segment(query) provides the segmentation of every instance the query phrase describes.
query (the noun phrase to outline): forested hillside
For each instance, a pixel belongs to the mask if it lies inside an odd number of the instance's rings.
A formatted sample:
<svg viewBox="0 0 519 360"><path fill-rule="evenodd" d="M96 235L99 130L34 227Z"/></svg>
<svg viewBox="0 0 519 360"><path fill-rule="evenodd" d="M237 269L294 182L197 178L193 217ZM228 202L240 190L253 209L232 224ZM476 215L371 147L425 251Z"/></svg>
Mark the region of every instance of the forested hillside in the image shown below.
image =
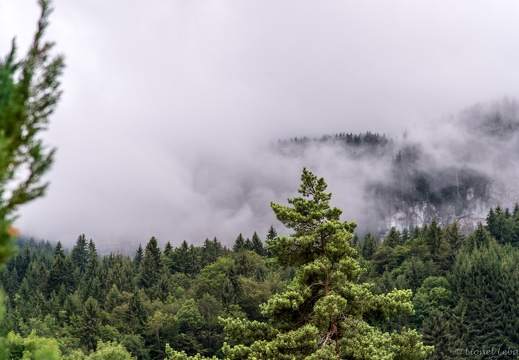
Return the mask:
<svg viewBox="0 0 519 360"><path fill-rule="evenodd" d="M127 254L116 251L100 255L96 241L80 233L72 247L23 237L13 225L19 206L44 196L48 184L42 179L53 163L55 150L44 142L42 133L61 96L60 77L64 67L63 56L51 54L53 44L43 39L51 9L49 0L39 0L41 14L28 52L20 58L14 40L7 56L0 60L0 360L94 360L313 359L406 360L475 358L510 359L519 358L519 211L516 180L519 104L506 99L491 106L470 108L456 120L437 125L436 136L406 135L401 139L369 132L362 134L343 133L313 139L305 137L282 141L272 147L275 154L286 159L301 159L334 170L339 159L347 159L348 167L332 189L340 191L353 185L370 219L364 224L345 219L324 179L303 167L297 196L269 205L280 227L246 232L237 227L233 245L207 238L200 247L185 241L173 244L151 236ZM241 190L248 195L256 183L250 182ZM290 196L296 194L296 179L288 178L294 186ZM245 196L236 196L237 202L244 202Z"/></svg>
<svg viewBox="0 0 519 360"><path fill-rule="evenodd" d="M345 161L352 170L358 172L358 178L353 177L344 187L349 187L360 182L359 188L362 192L362 206L369 216L359 211L359 215L369 224L362 224L362 229L386 233L393 225L401 230L424 225L436 218L441 224L449 224L456 220L465 233L475 229L478 222L483 221L489 209L498 205L512 207L519 199L519 189L515 181L519 165L515 156L519 124L519 103L506 98L489 105L475 105L462 112L459 117L432 124L428 134L406 132L403 137L390 137L383 134L368 132L359 134L343 133L315 138L302 137L279 141L274 147L282 156L305 159L319 164L330 161L325 156L333 156L338 166L344 166ZM327 153L322 149L330 149Z"/></svg>
<svg viewBox="0 0 519 360"><path fill-rule="evenodd" d="M424 344L434 346L427 359L458 359L460 349L500 349L502 354L495 359L511 359L507 351L517 351L519 327L516 317L519 271L519 209L492 209L487 216L487 226L480 225L468 237L462 234L457 223L442 227L435 221L420 227L398 231L393 227L385 239L377 239L369 232L363 239L348 235L355 227L354 223L334 223L339 213L335 208L328 208L327 222L314 231L337 231L337 236L331 234L326 247L335 252L320 253L309 240L316 241L307 225L299 227L298 222L307 223L300 215L309 205L293 199L294 210L281 205L272 205L280 217L296 230L292 238L279 237L273 227L265 234L266 246L258 234L238 235L232 249L226 248L216 239L205 241L203 246L188 245L159 247L156 239L152 238L131 257L116 253L99 257L94 241L80 234L73 249L65 250L61 245L22 239L18 240L19 252L0 269L0 283L6 294L6 313L0 327L6 349L28 349L31 339L54 344L55 350L63 359L99 358L95 354L110 350L141 359L180 359L198 354L223 358L310 358L313 353L324 351L326 358L334 358L336 352L353 359L379 359L384 354L396 359L423 358L428 348L415 352L410 344L419 340L418 334L422 334ZM356 324L363 318L365 330L352 333L348 320L352 316ZM330 280L322 282L318 280L328 272ZM395 330L406 336L398 340ZM405 329L417 329L415 335Z"/></svg>

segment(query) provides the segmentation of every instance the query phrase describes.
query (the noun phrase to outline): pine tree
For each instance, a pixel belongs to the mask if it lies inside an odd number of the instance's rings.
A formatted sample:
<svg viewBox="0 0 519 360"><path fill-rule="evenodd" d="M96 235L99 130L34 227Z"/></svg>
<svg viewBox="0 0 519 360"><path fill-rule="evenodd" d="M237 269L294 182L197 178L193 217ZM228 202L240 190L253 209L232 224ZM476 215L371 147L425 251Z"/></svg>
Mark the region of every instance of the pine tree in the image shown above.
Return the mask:
<svg viewBox="0 0 519 360"><path fill-rule="evenodd" d="M81 286L82 296L83 302L90 297L96 299L99 297L101 290L100 267L99 262L99 256L95 244L91 238L88 243L88 260L85 272Z"/></svg>
<svg viewBox="0 0 519 360"><path fill-rule="evenodd" d="M400 234L396 229L395 227L391 227L391 228L388 234L385 238L383 244L386 246L392 247L393 248L401 244L401 239Z"/></svg>
<svg viewBox="0 0 519 360"><path fill-rule="evenodd" d="M95 350L101 324L100 323L100 317L101 313L98 302L95 298L89 297L85 303L82 316L81 328L81 332L80 332L82 344L86 347L87 351L91 352L91 351Z"/></svg>
<svg viewBox="0 0 519 360"><path fill-rule="evenodd" d="M139 283L142 288L147 291L148 295L151 295L152 291L150 290L158 281L160 274L161 256L161 252L158 246L157 240L153 236L146 246L141 268L139 276Z"/></svg>
<svg viewBox="0 0 519 360"><path fill-rule="evenodd" d="M475 231L470 234L467 238L465 242L463 247L465 251L469 251L471 249L482 247L486 247L495 242L495 241L490 234L480 222L477 226Z"/></svg>
<svg viewBox="0 0 519 360"><path fill-rule="evenodd" d="M161 262L162 266L170 271L174 270L173 269L173 257L174 251L173 247L169 241L168 241L165 246L163 253L162 251Z"/></svg>
<svg viewBox="0 0 519 360"><path fill-rule="evenodd" d="M434 350L427 359L434 360L453 359L457 354L451 343L451 337L449 331L449 323L445 311L441 311L437 309L433 309L423 323L423 340L426 345L434 346Z"/></svg>
<svg viewBox="0 0 519 360"><path fill-rule="evenodd" d="M173 248L170 242L168 241L165 246L163 254L167 257L170 257L173 252Z"/></svg>
<svg viewBox="0 0 519 360"><path fill-rule="evenodd" d="M61 242L58 242L55 249L53 260L49 274L48 287L48 291L49 295L53 290L57 292L62 284L69 285L69 277L73 276L70 269L67 265L63 248Z"/></svg>
<svg viewBox="0 0 519 360"><path fill-rule="evenodd" d="M421 227L415 226L413 230L411 238L416 239L420 237L421 237L422 233L422 230L419 228Z"/></svg>
<svg viewBox="0 0 519 360"><path fill-rule="evenodd" d="M216 237L212 241L208 239L205 240L202 248L201 255L202 264L201 262L201 269L208 265L214 263L218 258L218 257L222 256L224 252L223 248L221 244Z"/></svg>
<svg viewBox="0 0 519 360"><path fill-rule="evenodd" d="M265 255L265 249L263 245L263 243L256 232L255 231L252 237L252 250L261 256Z"/></svg>
<svg viewBox="0 0 519 360"><path fill-rule="evenodd" d="M449 342L457 348L475 348L483 349L502 348L515 349L519 347L519 325L516 312L519 308L519 251L509 245L504 246L498 245L493 239L489 242L474 241L474 246L465 248L459 255L451 275L451 282L455 304L451 321L453 338ZM482 232L487 233L485 229L481 226ZM506 356L498 358L510 358Z"/></svg>
<svg viewBox="0 0 519 360"><path fill-rule="evenodd" d="M186 241L184 240L179 248L176 248L173 254L173 271L181 273L189 276L193 276L199 272L200 266L200 261L199 248L196 248L192 245L188 245ZM200 252L203 253L203 251Z"/></svg>
<svg viewBox="0 0 519 360"><path fill-rule="evenodd" d="M84 234L81 234L78 238L71 252L72 263L76 269L78 269L80 275L84 275L88 261L88 251L86 238Z"/></svg>
<svg viewBox="0 0 519 360"><path fill-rule="evenodd" d="M266 237L266 241L270 240L274 240L277 236L277 232L273 226L274 225L271 225L267 233ZM268 248L265 248L266 257L267 255L269 258L273 256L272 255Z"/></svg>
<svg viewBox="0 0 519 360"><path fill-rule="evenodd" d="M36 33L26 56L17 60L16 44L14 39L10 51L5 58L0 58L0 265L15 251L11 242L16 232L10 226L18 207L44 195L48 184L43 181L43 176L50 168L53 162L55 150L45 145L40 133L46 129L50 117L54 111L61 96L60 80L64 67L64 60L62 56L52 56L53 43L44 40L43 36L49 24L48 19L51 12L50 0L40 0L41 13Z"/></svg>
<svg viewBox="0 0 519 360"><path fill-rule="evenodd" d="M241 232L236 239L232 249L234 253L239 252L245 250L245 241Z"/></svg>
<svg viewBox="0 0 519 360"><path fill-rule="evenodd" d="M267 233L266 239L269 240L274 240L277 236L277 232L273 226L274 225L271 225Z"/></svg>
<svg viewBox="0 0 519 360"><path fill-rule="evenodd" d="M250 238L246 238L245 242L244 243L243 249L248 251L252 251L253 250L253 246L252 242Z"/></svg>
<svg viewBox="0 0 519 360"><path fill-rule="evenodd" d="M407 228L405 228L402 230L401 237L401 242L404 246L410 238L409 231Z"/></svg>
<svg viewBox="0 0 519 360"><path fill-rule="evenodd" d="M450 246L450 252L448 256L448 261L452 267L455 262L455 259L461 248L464 241L465 237L461 234L460 229L456 221L451 225L446 227L443 231L443 237Z"/></svg>
<svg viewBox="0 0 519 360"><path fill-rule="evenodd" d="M497 224L496 215L493 208L490 208L486 218L486 228L489 232L492 235L497 233Z"/></svg>
<svg viewBox="0 0 519 360"><path fill-rule="evenodd" d="M142 290L135 290L133 293L128 306L126 310L125 323L128 324L137 334L141 331L144 324L147 316L145 311L143 302L142 297L143 297Z"/></svg>
<svg viewBox="0 0 519 360"><path fill-rule="evenodd" d="M434 256L439 252L440 245L442 238L442 232L440 227L436 219L433 219L429 226L424 234L425 240L427 244L432 255Z"/></svg>
<svg viewBox="0 0 519 360"><path fill-rule="evenodd" d="M362 251L362 245L358 236L357 233L355 233L351 241L352 246L356 251L359 255Z"/></svg>
<svg viewBox="0 0 519 360"><path fill-rule="evenodd" d="M377 249L377 243L375 237L370 233L372 232L369 232L365 235L362 249L362 253L363 257L367 260L371 260L373 256Z"/></svg>
<svg viewBox="0 0 519 360"><path fill-rule="evenodd" d="M386 320L392 315L412 312L411 291L396 290L384 295L375 295L370 292L371 285L358 283L362 271L358 262L354 257L356 251L348 244L356 225L352 223L339 221L342 210L329 205L331 194L325 192L327 186L323 178L319 179L304 168L299 192L303 196L287 200L291 206L270 203L279 221L295 231L290 237L280 236L266 243L278 264L284 267L294 267L298 270L286 292L277 294L261 307L263 315L269 318L269 322L264 323L239 319L228 319L224 321L230 343L223 348L226 358L329 359L375 359L386 358L419 359L424 357L428 350L421 344L419 333L405 329L401 332L386 333L366 321Z"/></svg>
<svg viewBox="0 0 519 360"><path fill-rule="evenodd" d="M490 235L494 237L499 243L503 244L506 242L504 233L505 225L506 221L505 216L499 205L495 209L494 232L490 232Z"/></svg>
<svg viewBox="0 0 519 360"><path fill-rule="evenodd" d="M134 257L133 261L135 269L138 270L140 267L143 259L144 253L142 246L139 244L138 248Z"/></svg>
<svg viewBox="0 0 519 360"><path fill-rule="evenodd" d="M518 220L519 218L519 203L515 203L514 208L512 215L513 219Z"/></svg>

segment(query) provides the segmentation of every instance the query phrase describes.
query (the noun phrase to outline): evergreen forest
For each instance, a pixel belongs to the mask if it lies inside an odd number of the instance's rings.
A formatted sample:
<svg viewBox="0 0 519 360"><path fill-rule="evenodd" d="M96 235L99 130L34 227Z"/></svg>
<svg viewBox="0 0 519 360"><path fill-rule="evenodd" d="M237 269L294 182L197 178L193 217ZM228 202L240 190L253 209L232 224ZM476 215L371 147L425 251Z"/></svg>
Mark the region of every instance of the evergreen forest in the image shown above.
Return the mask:
<svg viewBox="0 0 519 360"><path fill-rule="evenodd" d="M44 358L67 359L220 359L449 359L486 357L477 351L494 349L496 359L514 359L519 346L517 312L519 305L519 248L519 206L511 210L497 207L488 213L487 225L479 224L474 232L464 236L456 222L443 226L434 221L419 228L399 230L392 228L384 239L377 239L369 232L361 238L355 234L355 223L339 221L340 210L329 206L330 195L323 180L304 169L299 193L303 196L288 200L290 205L271 204L281 223L294 230L290 237L279 236L272 226L263 237L256 233L237 236L232 248L224 247L218 239L206 239L201 247L184 242L176 248L168 242L162 249L153 237L132 256L115 253L99 256L94 240L80 234L71 250L64 249L62 245L22 238L17 241L18 251L0 269L0 282L5 296L1 340L8 359L21 359L24 352L46 351Z"/></svg>
<svg viewBox="0 0 519 360"><path fill-rule="evenodd" d="M13 225L19 207L45 195L48 184L42 179L52 166L55 151L41 137L61 96L60 77L64 68L64 57L52 55L53 44L43 39L51 10L49 0L40 0L41 14L33 41L27 54L19 58L15 41L6 57L0 60L0 359L73 360L301 359L411 360L416 359L513 359L519 357L519 204L512 209L494 206L472 232L463 232L456 220L447 223L435 218L421 226L392 228L383 236L357 232L357 223L341 219L342 210L334 206L325 180L303 167L298 189L294 180L294 196L285 203L269 204L284 231L272 227L248 234L238 233L230 248L216 238L206 239L200 247L184 241L177 247L168 242L162 247L155 237L148 238L129 255L118 252L99 254L95 241L80 233L72 247L21 237ZM334 141L361 153L367 151L375 157L379 149L393 146L391 140L377 134L343 134L316 141ZM405 164L414 151L401 151L393 161L406 172ZM295 138L292 142L304 145L311 140ZM413 186L409 198L421 192L418 186Z"/></svg>

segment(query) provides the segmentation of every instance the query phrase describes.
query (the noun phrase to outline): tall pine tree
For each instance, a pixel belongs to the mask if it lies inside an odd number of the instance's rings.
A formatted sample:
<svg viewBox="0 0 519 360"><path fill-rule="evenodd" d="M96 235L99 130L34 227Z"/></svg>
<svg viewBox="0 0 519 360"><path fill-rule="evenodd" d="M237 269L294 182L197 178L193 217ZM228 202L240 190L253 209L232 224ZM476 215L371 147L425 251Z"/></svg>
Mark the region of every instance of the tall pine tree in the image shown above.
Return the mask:
<svg viewBox="0 0 519 360"><path fill-rule="evenodd" d="M338 220L342 211L329 205L331 194L325 192L327 186L324 180L304 169L301 178L302 182L299 192L303 196L287 200L291 206L271 203L277 219L294 231L290 237L280 236L267 241L267 246L278 263L284 267L295 267L297 271L295 277L284 293L277 294L262 306L262 314L270 319L266 323L236 319L225 319L225 328L230 342L224 346L225 357L231 359L253 358L264 359L272 358L281 359L375 359L388 358L419 359L424 357L428 350L421 342L418 333L405 329L401 332L387 333L372 325L374 321L383 321L396 314L409 314L412 310L410 291L396 290L388 294L375 295L370 291L371 285L358 283L362 270L354 256L356 251L348 244L356 224Z"/></svg>

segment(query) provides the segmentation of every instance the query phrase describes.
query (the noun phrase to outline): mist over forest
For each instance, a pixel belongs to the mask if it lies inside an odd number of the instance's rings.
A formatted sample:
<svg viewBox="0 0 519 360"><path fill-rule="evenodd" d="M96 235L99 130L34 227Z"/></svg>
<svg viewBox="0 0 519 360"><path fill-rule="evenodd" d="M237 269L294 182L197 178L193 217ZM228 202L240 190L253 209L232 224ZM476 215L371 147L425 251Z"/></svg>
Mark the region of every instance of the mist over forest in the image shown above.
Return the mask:
<svg viewBox="0 0 519 360"><path fill-rule="evenodd" d="M182 181L174 186L181 196L173 196L172 191L165 188L158 199L151 188L149 193L150 219L144 211L142 222L121 223L106 229L105 222L95 216L82 222L85 229L77 226L78 232L99 240L99 248L104 251L131 249L151 236L156 236L160 243L180 244L184 240L196 244L216 237L225 245L231 245L238 234L266 233L270 226L280 227L269 206L271 201L282 202L292 195L302 167L307 167L327 180L334 195L334 204L344 210L343 218L358 223L357 232L361 235L368 231L383 237L392 225L399 229L420 226L436 218L444 225L450 224L456 219L464 232L473 231L478 221L483 221L489 208L497 206L512 207L518 200L518 154L519 105L516 99L503 98L467 107L456 115L448 115L407 129L401 134L378 133L376 129L358 133L347 132L301 135L273 140L260 146L253 142L248 144L241 139L239 151L201 151L189 156L189 162L183 163ZM57 236L51 241L61 241L70 247L75 237ZM128 206L127 213L144 210ZM107 210L99 209L99 215L106 214ZM120 198L123 204L130 200ZM40 237L37 232L28 235Z"/></svg>
<svg viewBox="0 0 519 360"><path fill-rule="evenodd" d="M519 359L519 183L519 82L517 41L519 5L512 2L442 2L248 1L231 2L150 0L146 5L118 0L65 1L55 0L7 0L0 4L0 359L69 360L250 360L254 359L445 360L465 358Z"/></svg>
<svg viewBox="0 0 519 360"><path fill-rule="evenodd" d="M145 242L154 235L160 244L187 241L199 244L216 236L227 245L240 233L264 232L276 221L269 207L270 201L282 202L292 195L302 167L306 166L327 179L345 218L359 222L359 231L369 228L383 233L389 224L405 224L408 218L417 223L432 210L417 208L411 210L398 204L395 188L416 201L428 196L410 191L415 181L392 179L393 159L406 144L421 151L417 164L406 165L406 178L419 176L424 165L440 168L423 190L447 218L460 215L435 198L457 173L456 198L460 179L484 175L507 178L515 174L514 160L499 155L515 141L499 140L499 132L483 137L473 131L479 126L461 125L463 116L471 123L499 106L513 117L514 106L505 106L500 98L508 94L510 103L519 94L518 52L512 45L519 30L514 3L457 5L447 2L418 3L377 1L373 3L333 1L325 3L291 0L282 7L274 1L250 2L171 2L152 0L145 11L138 5L119 0L78 2L56 0L46 36L56 44L54 51L65 55L66 65L62 80L63 97L43 137L57 150L53 169L44 177L50 184L46 196L22 207L14 225L25 235L71 245L82 232L110 250ZM277 140L340 134L366 134L385 134L394 148L373 160L355 161L337 146L310 146L302 155L289 157L278 152ZM39 12L34 0L6 0L0 7L0 53L7 55L12 38L16 37L20 56L30 45ZM507 201L514 202L513 192L506 192L498 182L491 182L491 193ZM463 115L463 109L479 101L479 115ZM391 198L394 204L380 204L375 198ZM482 213L473 201L472 218ZM393 219L387 216L390 208L395 210Z"/></svg>
<svg viewBox="0 0 519 360"><path fill-rule="evenodd" d="M519 194L516 182L519 164L516 155L518 150L519 104L515 99L504 98L498 101L474 105L453 116L448 116L420 127L409 129L399 136L382 134L372 131L357 134L345 132L312 137L302 136L275 141L264 147L249 148L237 155L230 154L224 160L201 156L199 165L192 168L193 191L203 197L211 214L206 216L202 210L195 211L196 219L207 218L214 233L205 237L219 236L226 244L233 240L238 233L265 232L271 224L277 225L269 207L270 201L283 201L290 196L300 169L306 167L326 178L334 195L334 202L343 210L345 219L357 222L359 234L369 230L383 236L392 225L400 229L421 226L436 217L442 224L450 224L456 219L464 231L473 230L479 221L483 221L489 208L497 206L513 207ZM186 227L196 220L186 215ZM191 239L196 242L203 240L192 234Z"/></svg>
<svg viewBox="0 0 519 360"><path fill-rule="evenodd" d="M519 124L517 100L505 98L491 103L474 105L463 111L456 117L450 116L422 127L413 129L396 138L374 133L325 135L319 138L296 138L278 143L279 152L284 156L306 162L311 168L328 175L339 194L339 201L350 217L359 223L360 229L385 234L393 225L399 229L421 226L435 218L445 225L457 220L465 231L473 231L478 221L483 221L489 208L498 206L511 207L518 201L519 189L516 181L518 170L517 154L519 145L517 131Z"/></svg>

